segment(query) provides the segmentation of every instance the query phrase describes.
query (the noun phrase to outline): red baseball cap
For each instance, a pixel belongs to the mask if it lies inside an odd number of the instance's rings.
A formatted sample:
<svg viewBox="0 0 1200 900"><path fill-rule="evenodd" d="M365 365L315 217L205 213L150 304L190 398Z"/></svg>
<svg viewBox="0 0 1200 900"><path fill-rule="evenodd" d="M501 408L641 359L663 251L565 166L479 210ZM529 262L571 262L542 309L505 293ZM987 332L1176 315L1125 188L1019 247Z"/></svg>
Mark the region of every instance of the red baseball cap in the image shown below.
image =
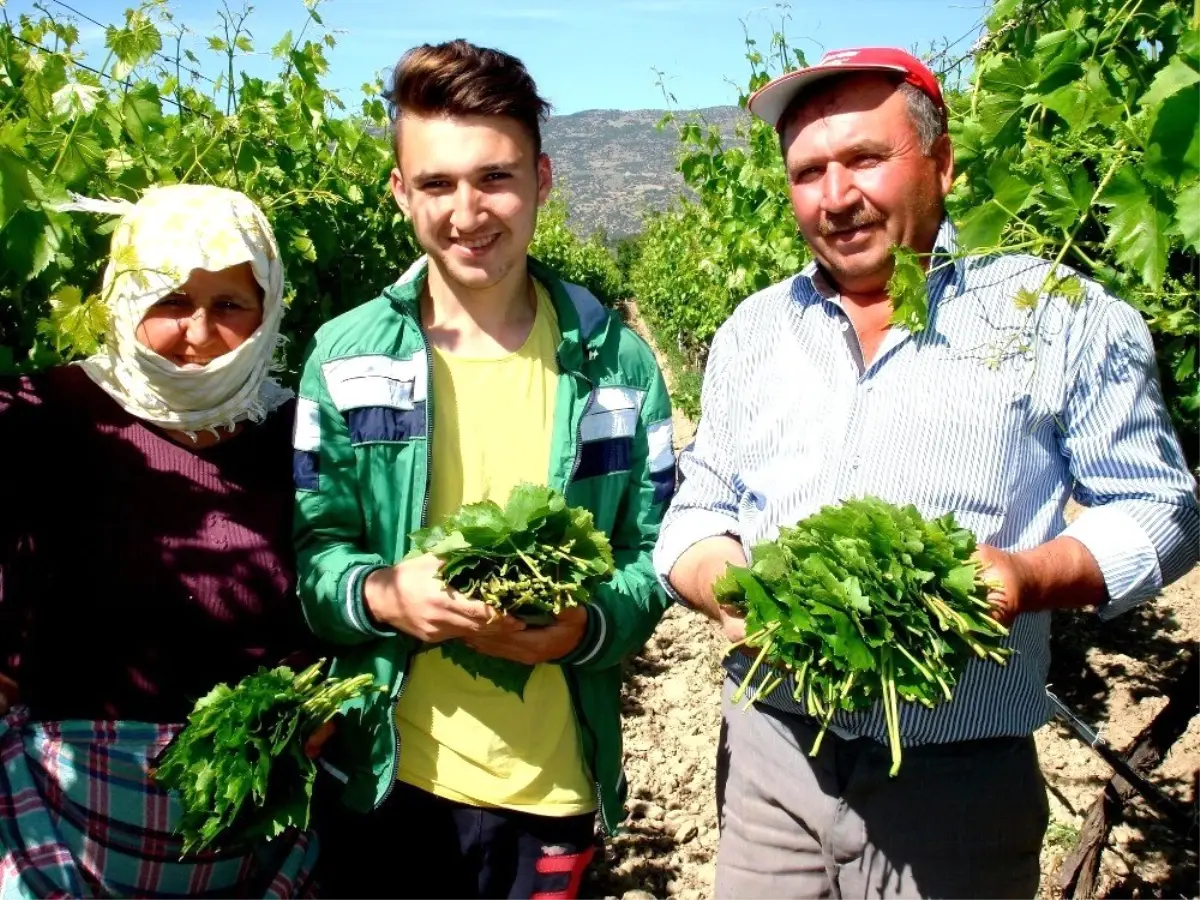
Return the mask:
<svg viewBox="0 0 1200 900"><path fill-rule="evenodd" d="M818 80L857 71L874 71L893 72L903 76L903 81L914 86L930 97L944 116L946 107L937 79L923 63L907 52L894 48L853 48L829 51L814 65L783 74L756 91L748 101L749 110L778 129L780 118L795 97Z"/></svg>

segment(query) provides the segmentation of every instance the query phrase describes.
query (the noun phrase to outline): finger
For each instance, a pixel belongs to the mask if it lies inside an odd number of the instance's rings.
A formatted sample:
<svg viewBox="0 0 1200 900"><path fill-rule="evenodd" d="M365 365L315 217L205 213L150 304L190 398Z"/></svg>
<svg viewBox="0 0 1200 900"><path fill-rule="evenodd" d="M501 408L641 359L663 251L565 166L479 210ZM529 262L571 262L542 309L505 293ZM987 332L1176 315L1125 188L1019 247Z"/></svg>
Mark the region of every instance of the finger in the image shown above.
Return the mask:
<svg viewBox="0 0 1200 900"><path fill-rule="evenodd" d="M588 615L586 607L582 606L569 607L558 614L555 622L570 625L577 625L586 621Z"/></svg>
<svg viewBox="0 0 1200 900"><path fill-rule="evenodd" d="M501 613L493 610L494 615L490 621L486 623L480 633L485 634L510 635L526 631L528 624L519 618L506 612Z"/></svg>
<svg viewBox="0 0 1200 900"><path fill-rule="evenodd" d="M520 631L525 628L525 623L516 617L498 612L494 607L479 601L470 600L460 594L451 597L447 609L455 614L461 623L467 626L471 632L507 633Z"/></svg>

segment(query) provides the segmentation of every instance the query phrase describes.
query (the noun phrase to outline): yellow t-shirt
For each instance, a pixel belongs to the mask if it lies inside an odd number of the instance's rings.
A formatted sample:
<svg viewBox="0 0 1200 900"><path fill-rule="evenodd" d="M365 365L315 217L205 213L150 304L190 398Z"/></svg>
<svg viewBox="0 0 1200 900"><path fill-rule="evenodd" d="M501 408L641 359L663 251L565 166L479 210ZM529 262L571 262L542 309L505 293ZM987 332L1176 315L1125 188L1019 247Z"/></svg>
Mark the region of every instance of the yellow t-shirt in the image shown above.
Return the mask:
<svg viewBox="0 0 1200 900"><path fill-rule="evenodd" d="M597 802L584 760L569 691L561 666L546 664L536 666L521 699L445 660L440 648L415 654L395 715L400 738L398 779L444 798L475 805L501 807L550 816L565 816L594 811ZM428 521L435 525L466 503L491 499L503 505L513 487L521 481L545 484L548 472L558 372L556 350L560 337L556 315L545 287L535 281L537 305L534 325L523 347L502 358L473 359L433 349L433 446Z"/></svg>

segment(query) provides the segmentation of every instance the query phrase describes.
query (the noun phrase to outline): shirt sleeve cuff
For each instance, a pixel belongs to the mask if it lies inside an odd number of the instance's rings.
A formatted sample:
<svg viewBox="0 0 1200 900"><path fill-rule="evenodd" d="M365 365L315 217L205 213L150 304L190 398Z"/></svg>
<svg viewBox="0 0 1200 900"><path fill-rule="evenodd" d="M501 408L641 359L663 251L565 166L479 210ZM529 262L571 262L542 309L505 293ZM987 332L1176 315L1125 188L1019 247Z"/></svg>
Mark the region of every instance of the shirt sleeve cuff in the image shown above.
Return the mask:
<svg viewBox="0 0 1200 900"><path fill-rule="evenodd" d="M673 588L669 581L670 572L680 557L695 544L708 538L726 535L737 536L738 526L737 520L723 514L704 510L693 509L681 513L662 530L653 555L655 574L666 593L677 603L689 605Z"/></svg>
<svg viewBox="0 0 1200 900"><path fill-rule="evenodd" d="M607 619L601 607L594 602L584 606L587 616L584 634L576 648L565 655L550 662L560 665L581 665L590 661L599 653L604 644L608 632Z"/></svg>
<svg viewBox="0 0 1200 900"><path fill-rule="evenodd" d="M1114 504L1087 509L1063 532L1063 536L1074 538L1082 543L1097 561L1104 578L1109 598L1099 607L1098 614L1103 619L1109 619L1129 610L1144 600L1155 595L1162 588L1162 576L1156 548L1142 526L1129 514Z"/></svg>
<svg viewBox="0 0 1200 900"><path fill-rule="evenodd" d="M361 564L350 568L343 577L338 590L344 602L344 616L348 624L359 632L376 637L390 637L398 633L393 629L379 626L373 620L367 609L365 591L367 577L376 570L388 567L382 564Z"/></svg>

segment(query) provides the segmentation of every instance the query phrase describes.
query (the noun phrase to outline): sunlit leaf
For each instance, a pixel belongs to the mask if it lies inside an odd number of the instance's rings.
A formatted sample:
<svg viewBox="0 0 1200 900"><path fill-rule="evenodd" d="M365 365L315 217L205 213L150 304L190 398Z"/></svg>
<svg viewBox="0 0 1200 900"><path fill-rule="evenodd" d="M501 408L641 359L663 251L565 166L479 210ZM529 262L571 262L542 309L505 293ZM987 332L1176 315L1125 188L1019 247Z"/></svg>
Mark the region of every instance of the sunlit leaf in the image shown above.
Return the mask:
<svg viewBox="0 0 1200 900"><path fill-rule="evenodd" d="M1160 191L1147 185L1131 164L1119 170L1102 193L1099 202L1110 209L1105 219L1108 229L1107 244L1115 250L1119 261L1137 273L1148 286L1156 287L1161 283L1165 270L1169 245L1168 232L1173 222L1166 198Z"/></svg>
<svg viewBox="0 0 1200 900"><path fill-rule="evenodd" d="M53 95L52 100L53 109L59 116L72 117L89 114L95 109L103 95L102 91L99 87L77 83L71 83L61 88Z"/></svg>
<svg viewBox="0 0 1200 900"><path fill-rule="evenodd" d="M910 333L917 334L924 330L928 321L928 307L926 274L917 254L908 247L897 246L892 248L893 271L887 284L887 290L893 306L893 313L890 319L891 324L907 329Z"/></svg>

